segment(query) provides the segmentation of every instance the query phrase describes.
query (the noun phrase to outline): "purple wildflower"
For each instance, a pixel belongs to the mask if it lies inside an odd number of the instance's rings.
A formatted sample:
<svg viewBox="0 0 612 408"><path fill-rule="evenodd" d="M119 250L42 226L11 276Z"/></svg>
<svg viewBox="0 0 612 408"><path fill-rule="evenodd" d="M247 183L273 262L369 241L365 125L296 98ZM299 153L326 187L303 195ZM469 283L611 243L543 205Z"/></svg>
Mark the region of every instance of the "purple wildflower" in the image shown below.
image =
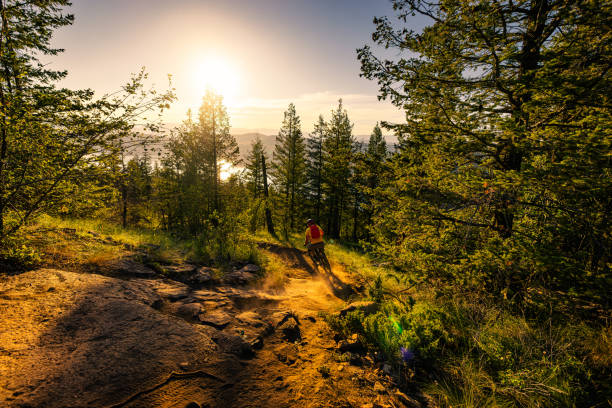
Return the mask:
<svg viewBox="0 0 612 408"><path fill-rule="evenodd" d="M402 358L404 362L408 362L412 360L415 356L414 352L409 349L404 347L400 347L400 353Z"/></svg>

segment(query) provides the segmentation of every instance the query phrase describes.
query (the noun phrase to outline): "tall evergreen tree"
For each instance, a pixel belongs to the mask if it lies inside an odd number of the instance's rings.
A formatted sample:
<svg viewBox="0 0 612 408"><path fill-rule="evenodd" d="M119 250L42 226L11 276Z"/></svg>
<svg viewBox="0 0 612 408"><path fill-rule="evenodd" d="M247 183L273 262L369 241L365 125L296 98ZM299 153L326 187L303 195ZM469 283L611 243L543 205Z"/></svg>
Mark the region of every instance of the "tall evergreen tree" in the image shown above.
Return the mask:
<svg viewBox="0 0 612 408"><path fill-rule="evenodd" d="M387 157L387 145L382 133L382 131L378 123L377 123L373 130L368 143L366 153L366 160L368 167L368 187L375 188L379 183L383 168L383 164Z"/></svg>
<svg viewBox="0 0 612 408"><path fill-rule="evenodd" d="M355 158L353 171L352 184L355 191L355 210L353 215L354 221L360 220L361 228L358 229L356 222L354 228L353 239L356 240L367 237L368 231L374 209L372 205L373 201L380 192L377 189L380 185L385 169L385 162L387 158L387 146L378 122L373 130L366 147L365 151L359 151Z"/></svg>
<svg viewBox="0 0 612 408"><path fill-rule="evenodd" d="M198 123L193 121L190 110L187 119L175 131L166 146L167 153L162 161L163 167L161 174L163 178L160 182L158 194L162 195L161 210L166 216L168 229L180 229L195 235L203 229L212 212L215 208L214 197L212 193L214 187L213 180L213 167L210 162L212 155L210 148L210 143L206 143Z"/></svg>
<svg viewBox="0 0 612 408"><path fill-rule="evenodd" d="M354 145L354 139L352 135L352 125L340 98L338 108L332 111L332 116L327 125L327 132L323 143L324 161L323 174L325 198L325 203L327 211L327 229L331 237L340 237L343 217L349 201L347 182L349 178Z"/></svg>
<svg viewBox="0 0 612 408"><path fill-rule="evenodd" d="M302 133L300 119L296 112L294 104L292 102L284 114L284 119L280 130L276 138L276 142L272 164L272 175L276 188L281 196L279 208L283 222L284 231L287 236L289 230L293 231L297 226L296 220L302 213L306 164L305 155L305 142Z"/></svg>
<svg viewBox="0 0 612 408"><path fill-rule="evenodd" d="M221 96L208 89L205 95L199 110L199 115L198 132L209 153L207 163L209 168L212 181L212 192L214 209L218 211L220 208L219 189L220 179L220 167L223 161L235 166L239 161L239 149L236 140L230 133L229 118Z"/></svg>
<svg viewBox="0 0 612 408"><path fill-rule="evenodd" d="M309 204L318 223L322 215L323 185L323 177L324 155L323 144L326 133L326 124L322 115L319 115L318 121L314 124L314 129L307 141L307 169L306 174L307 182L306 186Z"/></svg>
<svg viewBox="0 0 612 408"><path fill-rule="evenodd" d="M266 154L261 140L258 136L251 146L251 150L247 159L246 167L247 173L246 175L247 185L252 194L253 198L260 198L263 194L264 185L263 181L262 162L262 157Z"/></svg>

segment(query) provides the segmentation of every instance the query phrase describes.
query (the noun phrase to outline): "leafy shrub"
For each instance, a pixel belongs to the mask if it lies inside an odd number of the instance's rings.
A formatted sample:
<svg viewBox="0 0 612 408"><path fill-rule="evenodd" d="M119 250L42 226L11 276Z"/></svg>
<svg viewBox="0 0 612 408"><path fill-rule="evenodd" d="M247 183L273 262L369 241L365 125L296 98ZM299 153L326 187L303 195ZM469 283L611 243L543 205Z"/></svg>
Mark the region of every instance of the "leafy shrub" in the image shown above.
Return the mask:
<svg viewBox="0 0 612 408"><path fill-rule="evenodd" d="M396 303L387 303L380 312L366 317L363 322L363 330L367 340L373 344L377 345L387 358L391 361L398 358L401 348L413 351L422 359L430 359L439 354L441 347L449 341L448 334L444 328L441 310L426 303L419 303L408 310Z"/></svg>
<svg viewBox="0 0 612 408"><path fill-rule="evenodd" d="M38 251L29 245L19 240L13 238L6 241L0 248L0 263L6 271L14 271L27 269L35 267L41 263L41 257Z"/></svg>

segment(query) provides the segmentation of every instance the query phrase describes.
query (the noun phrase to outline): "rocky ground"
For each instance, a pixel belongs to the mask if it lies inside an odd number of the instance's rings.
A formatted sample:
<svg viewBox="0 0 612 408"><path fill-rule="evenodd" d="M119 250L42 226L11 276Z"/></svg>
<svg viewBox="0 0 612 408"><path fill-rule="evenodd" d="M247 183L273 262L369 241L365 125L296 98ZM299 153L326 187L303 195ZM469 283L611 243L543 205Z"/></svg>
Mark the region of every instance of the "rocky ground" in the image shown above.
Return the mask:
<svg viewBox="0 0 612 408"><path fill-rule="evenodd" d="M289 279L283 291L267 292L258 278L259 267L248 264L220 277L217 270L186 264L168 265L172 273L161 274L139 262L137 256L111 260L104 268L104 274L53 269L40 269L0 278L0 406L13 407L370 407L420 407L419 403L396 389L387 367L367 353L356 339L338 339L321 319L321 312L340 313L347 307L371 307L365 303L347 305L347 301L357 291L350 277L337 265L331 273L315 270L300 250L267 244L263 249L286 263Z"/></svg>

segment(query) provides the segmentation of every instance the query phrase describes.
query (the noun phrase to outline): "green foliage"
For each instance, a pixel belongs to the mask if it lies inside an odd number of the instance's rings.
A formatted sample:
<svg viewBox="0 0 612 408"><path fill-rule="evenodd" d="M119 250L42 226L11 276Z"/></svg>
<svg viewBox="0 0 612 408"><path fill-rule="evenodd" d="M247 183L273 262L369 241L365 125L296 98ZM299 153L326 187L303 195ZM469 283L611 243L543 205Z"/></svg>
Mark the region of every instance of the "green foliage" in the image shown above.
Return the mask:
<svg viewBox="0 0 612 408"><path fill-rule="evenodd" d="M236 165L239 161L237 142L229 133L229 119L221 97L209 91L203 99L199 112L198 121L193 121L190 112L186 121L173 134L166 146L167 152L162 159L162 164L153 175L153 186L156 211L163 228L189 234L195 236L202 234L209 236L208 230L218 225L220 218L229 213L236 215L241 210L235 208L231 198L236 195L236 190L242 192L242 186L234 181L223 182L220 178L220 164L224 162Z"/></svg>
<svg viewBox="0 0 612 408"><path fill-rule="evenodd" d="M253 197L255 199L262 197L264 188L262 164L262 156L266 155L261 139L259 137L252 143L251 150L247 159L246 168L246 178L247 186Z"/></svg>
<svg viewBox="0 0 612 408"><path fill-rule="evenodd" d="M454 290L480 290L521 309L534 300L530 294L542 287L567 294L581 293L602 301L609 286L611 234L609 218L612 173L609 154L612 147L610 111L610 33L608 28L612 7L595 2L534 1L520 5L515 2L431 2L415 0L395 0L393 4L401 25L415 13L429 17L431 22L421 33L395 26L388 18L376 18L375 42L396 49L398 57L387 61L377 58L368 46L359 50L363 76L378 81L381 98L387 98L406 111L406 123L390 126L398 135L401 147L391 160L383 185L374 195L370 250L399 267Z"/></svg>
<svg viewBox="0 0 612 408"><path fill-rule="evenodd" d="M384 290L381 276L380 275L375 278L374 283L368 290L368 294L371 299L378 304L382 303L384 294Z"/></svg>
<svg viewBox="0 0 612 408"><path fill-rule="evenodd" d="M327 129L327 125L322 115L319 115L318 121L314 125L314 129L307 140L306 155L307 164L306 173L306 193L310 206L309 210L312 211L312 216L318 223L322 214L323 196L323 177L324 155L323 144Z"/></svg>
<svg viewBox="0 0 612 408"><path fill-rule="evenodd" d="M326 218L327 234L333 238L339 238L341 233L342 221L349 193L347 180L348 182L351 172L351 166L354 150L354 139L352 133L352 124L349 119L347 111L343 107L342 100L339 100L338 108L332 111L332 117L327 123L325 136L323 142L323 181L324 201L327 212Z"/></svg>
<svg viewBox="0 0 612 408"><path fill-rule="evenodd" d="M3 272L7 272L25 270L38 266L42 260L39 251L30 245L23 239L13 237L10 239L5 241L0 247L0 268Z"/></svg>
<svg viewBox="0 0 612 408"><path fill-rule="evenodd" d="M296 230L298 217L303 213L303 203L306 166L305 153L305 142L302 133L300 119L295 110L295 106L291 103L284 115L284 120L276 140L271 169L271 174L275 187L278 192L278 201L277 208L280 216L285 237L292 231Z"/></svg>
<svg viewBox="0 0 612 408"><path fill-rule="evenodd" d="M160 94L144 88L146 74L142 71L136 75L117 93L94 100L91 90L76 91L55 88L54 83L64 77L67 73L49 70L39 59L63 51L49 47L55 29L71 24L74 18L62 9L71 4L64 0L55 0L40 2L25 2L6 0L0 6L1 25L0 48L0 241L12 235L32 217L44 211L61 211L68 201L66 197L99 169L98 165L114 154L115 143L128 134L145 113L165 109L174 97L172 92ZM145 126L152 128L152 123Z"/></svg>

